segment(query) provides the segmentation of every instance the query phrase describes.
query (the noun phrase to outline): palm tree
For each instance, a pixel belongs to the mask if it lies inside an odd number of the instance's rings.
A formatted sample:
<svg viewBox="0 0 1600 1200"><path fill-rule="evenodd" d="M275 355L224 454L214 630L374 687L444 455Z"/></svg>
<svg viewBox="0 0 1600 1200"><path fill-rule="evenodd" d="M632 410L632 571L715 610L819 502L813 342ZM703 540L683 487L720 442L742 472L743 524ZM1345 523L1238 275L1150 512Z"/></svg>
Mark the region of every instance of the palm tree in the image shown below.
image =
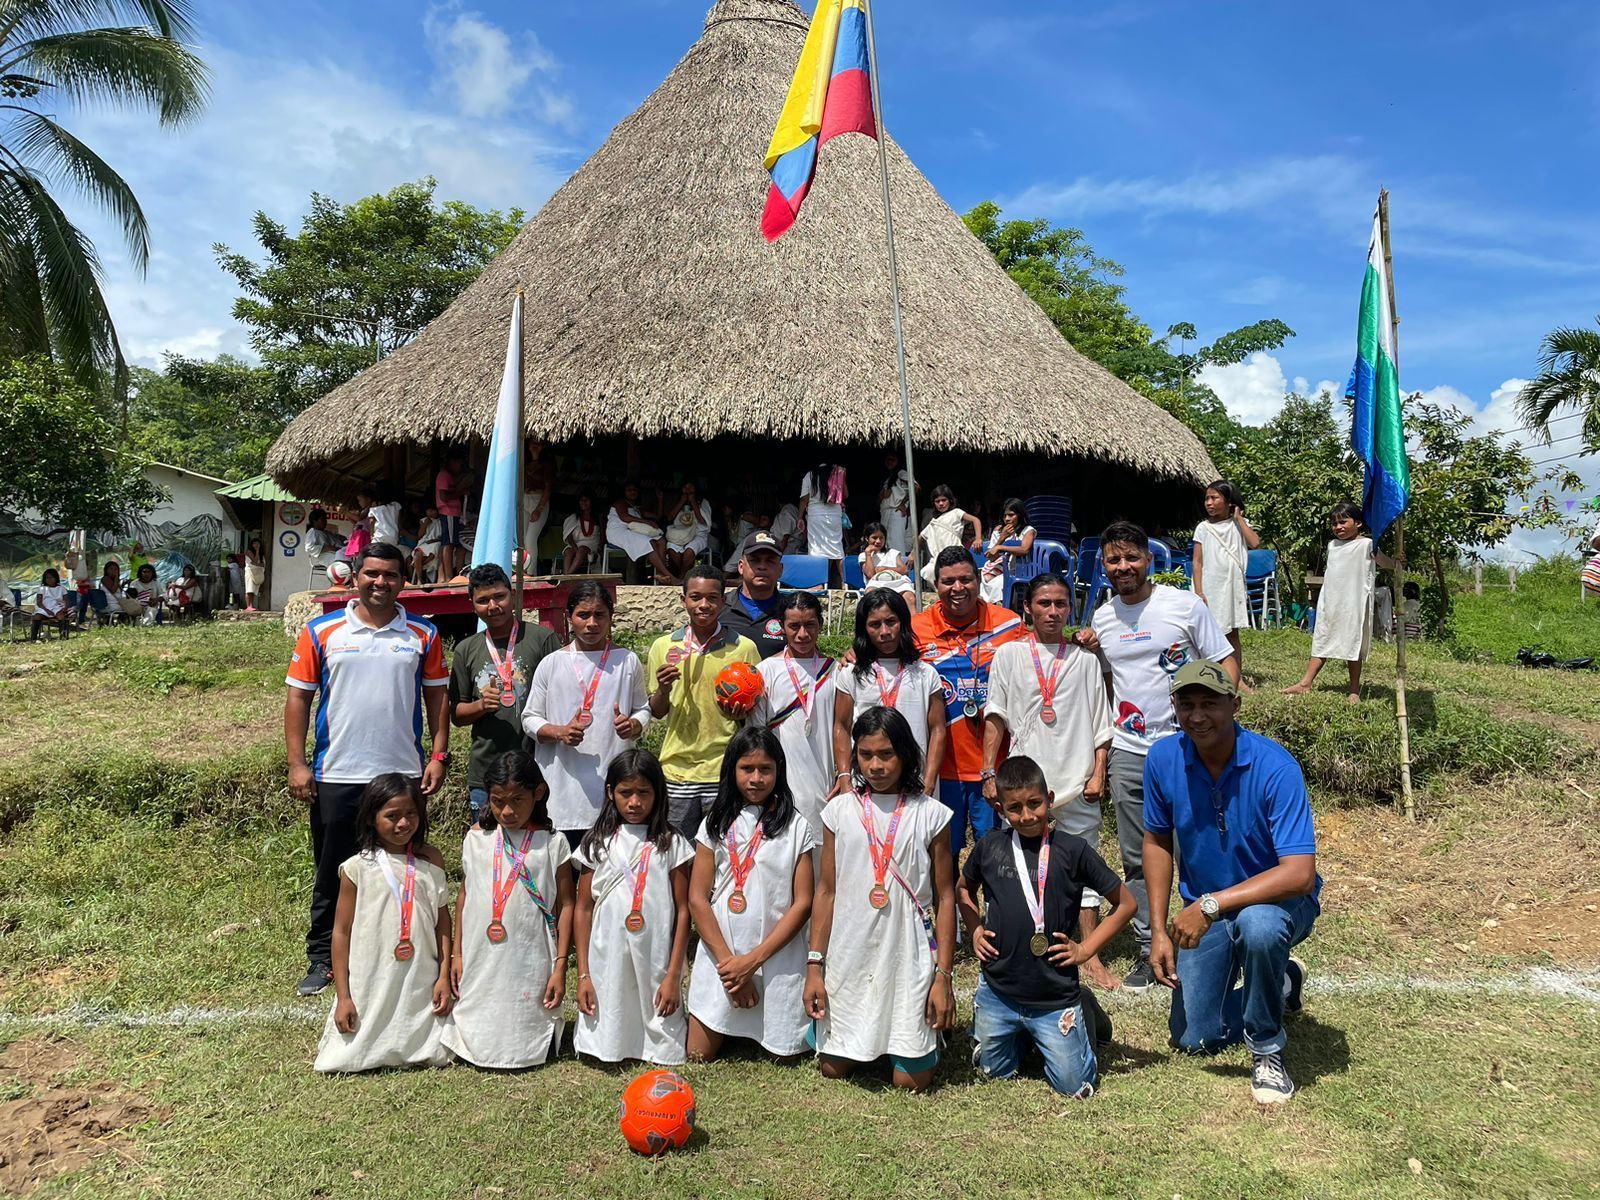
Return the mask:
<svg viewBox="0 0 1600 1200"><path fill-rule="evenodd" d="M39 353L53 356L81 382L98 390L125 390L126 366L98 278L101 261L92 242L66 217L51 188L66 184L117 219L134 265L142 274L149 260L149 233L144 214L129 184L97 154L58 122L57 111L69 103L97 103L156 111L162 125L175 126L198 115L209 91L204 63L182 43L193 36L189 0L0 0L0 287L0 348L13 354Z"/></svg>
<svg viewBox="0 0 1600 1200"><path fill-rule="evenodd" d="M1540 373L1524 387L1518 402L1519 413L1525 425L1548 444L1551 440L1550 423L1563 407L1582 417L1583 454L1600 452L1600 332L1585 328L1558 328L1546 335L1541 345Z"/></svg>

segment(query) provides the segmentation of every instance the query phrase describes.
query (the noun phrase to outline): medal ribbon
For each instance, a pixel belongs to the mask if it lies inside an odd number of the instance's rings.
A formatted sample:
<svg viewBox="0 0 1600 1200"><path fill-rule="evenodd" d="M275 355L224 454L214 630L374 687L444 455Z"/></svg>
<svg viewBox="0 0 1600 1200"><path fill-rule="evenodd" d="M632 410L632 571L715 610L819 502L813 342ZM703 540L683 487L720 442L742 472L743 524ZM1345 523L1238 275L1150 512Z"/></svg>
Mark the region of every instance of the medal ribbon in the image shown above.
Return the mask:
<svg viewBox="0 0 1600 1200"><path fill-rule="evenodd" d="M1044 907L1045 888L1051 852L1049 829L1047 825L1046 833L1041 839L1039 851L1035 887L1030 887L1020 837L1016 831L1012 830L1012 848L1019 882L1033 922L1035 935L1043 933L1045 928Z"/></svg>
<svg viewBox="0 0 1600 1200"><path fill-rule="evenodd" d="M811 721L817 690L813 679L813 686L808 690L803 686L801 673L796 670L794 657L790 651L785 649L783 657L788 674L795 691L799 705L807 721Z"/></svg>
<svg viewBox="0 0 1600 1200"><path fill-rule="evenodd" d="M633 890L630 913L638 913L642 911L642 902L647 881L650 861L654 847L653 843L646 843L641 853L637 870L634 869L625 856L616 859L619 863ZM614 849L617 835L613 834L612 848Z"/></svg>
<svg viewBox="0 0 1600 1200"><path fill-rule="evenodd" d="M521 846L513 857L505 838L503 829L497 829L493 859L492 888L492 922L503 923L503 917L509 898L516 888L519 873L524 873L526 860L532 848L532 829L525 830ZM509 876L502 885L502 860L507 857L513 858Z"/></svg>
<svg viewBox="0 0 1600 1200"><path fill-rule="evenodd" d="M579 661L581 653L575 641L572 645L572 669L581 693L580 713L591 713L598 687L613 648L613 643L608 640L592 677L585 686Z"/></svg>
<svg viewBox="0 0 1600 1200"><path fill-rule="evenodd" d="M703 643L695 640L692 630L692 626L686 626L683 641L683 652L686 659L696 654L705 652L706 647L718 640L722 634L723 628L720 620L716 625L710 637Z"/></svg>
<svg viewBox="0 0 1600 1200"><path fill-rule="evenodd" d="M897 700L905 673L909 665L903 662L895 675L891 687L886 690L884 686L884 681L888 674L876 660L873 664L875 681L880 695L880 699L884 707L893 708Z"/></svg>
<svg viewBox="0 0 1600 1200"><path fill-rule="evenodd" d="M742 892L755 864L756 853L764 837L764 829L758 818L754 834L747 845L746 856L741 860L737 844L736 823L729 827L726 840L734 891Z"/></svg>
<svg viewBox="0 0 1600 1200"><path fill-rule="evenodd" d="M1039 651L1038 639L1030 637L1029 644L1038 681L1043 709L1053 708L1053 697L1058 687L1061 676L1061 664L1066 648L1066 642L1059 643L1056 648L1050 673L1047 677Z"/></svg>
<svg viewBox="0 0 1600 1200"><path fill-rule="evenodd" d="M861 820L867 836L869 853L872 862L876 886L882 887L889 871L899 823L906 807L907 793L900 794L885 837L880 840L877 834L873 812L873 803L870 792L858 793L862 805Z"/></svg>
<svg viewBox="0 0 1600 1200"><path fill-rule="evenodd" d="M485 637L487 649L501 683L503 693L510 692L514 695L514 657L520 625L514 622L508 642L508 646L503 659L500 654L491 635L486 630Z"/></svg>
<svg viewBox="0 0 1600 1200"><path fill-rule="evenodd" d="M380 847L375 855L399 910L399 943L410 940L416 875L414 852L409 844L406 851L406 866L404 886L399 882L389 861L388 852Z"/></svg>

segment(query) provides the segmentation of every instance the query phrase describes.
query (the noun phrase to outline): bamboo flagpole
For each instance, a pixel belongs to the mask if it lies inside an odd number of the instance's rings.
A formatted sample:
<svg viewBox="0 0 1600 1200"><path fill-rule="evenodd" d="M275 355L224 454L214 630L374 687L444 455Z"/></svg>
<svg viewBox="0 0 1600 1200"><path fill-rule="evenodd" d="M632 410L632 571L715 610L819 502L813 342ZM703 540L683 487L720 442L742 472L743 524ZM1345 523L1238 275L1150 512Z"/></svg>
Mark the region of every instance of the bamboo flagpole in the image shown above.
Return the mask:
<svg viewBox="0 0 1600 1200"><path fill-rule="evenodd" d="M865 18L869 72L880 167L901 409L905 466L908 482L908 517L912 554L912 576L915 595L920 596L922 588L921 560L916 481L901 300L892 211L887 150L887 135L884 123L875 35L872 0L862 0Z"/></svg>
<svg viewBox="0 0 1600 1200"><path fill-rule="evenodd" d="M1396 615L1396 676L1395 701L1399 738L1402 800L1406 819L1416 821L1416 815L1412 783L1406 677L1407 667L1403 590L1404 586L1404 512L1395 518L1395 566L1391 573L1394 591L1394 611ZM1395 369L1398 379L1398 316L1396 306L1387 189L1380 189L1378 207Z"/></svg>
<svg viewBox="0 0 1600 1200"><path fill-rule="evenodd" d="M513 609L516 615L516 628L520 629L524 618L525 586L525 560L527 548L523 545L526 534L525 508L526 464L523 453L526 447L525 414L521 357L523 340L522 335L524 288L519 285L515 293L514 311L517 324L516 350L518 358L516 366L516 466L517 470L514 548L513 553L515 568Z"/></svg>

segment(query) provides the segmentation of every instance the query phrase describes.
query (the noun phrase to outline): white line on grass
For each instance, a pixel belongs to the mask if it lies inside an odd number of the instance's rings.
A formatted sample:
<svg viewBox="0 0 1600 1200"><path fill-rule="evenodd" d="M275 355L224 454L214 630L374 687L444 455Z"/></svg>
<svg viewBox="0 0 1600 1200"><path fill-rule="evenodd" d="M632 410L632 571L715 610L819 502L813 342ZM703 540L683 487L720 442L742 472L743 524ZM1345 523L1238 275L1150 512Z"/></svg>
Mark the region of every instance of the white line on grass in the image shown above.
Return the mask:
<svg viewBox="0 0 1600 1200"><path fill-rule="evenodd" d="M1457 996L1484 995L1540 996L1579 1003L1587 1007L1600 1007L1600 971L1538 968L1512 975L1481 975L1447 979L1413 976L1381 975L1313 977L1306 984L1309 993L1365 996L1410 992L1425 992ZM163 1011L125 1012L75 1006L53 1013L32 1015L0 1012L0 1029L41 1029L63 1031L103 1028L151 1029L234 1025L313 1024L326 1020L326 1005L282 1005L236 1008L181 1006ZM1147 1003L1149 996L1118 992L1097 994L1113 1008Z"/></svg>

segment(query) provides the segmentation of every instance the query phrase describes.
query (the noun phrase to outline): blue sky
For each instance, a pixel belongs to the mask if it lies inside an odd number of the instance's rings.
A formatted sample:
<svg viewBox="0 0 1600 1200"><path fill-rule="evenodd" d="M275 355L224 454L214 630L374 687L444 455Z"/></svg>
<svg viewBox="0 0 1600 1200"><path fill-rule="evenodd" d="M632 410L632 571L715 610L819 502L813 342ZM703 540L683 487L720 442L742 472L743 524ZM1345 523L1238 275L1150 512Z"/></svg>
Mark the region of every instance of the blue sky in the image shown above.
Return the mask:
<svg viewBox="0 0 1600 1200"><path fill-rule="evenodd" d="M1391 189L1404 386L1482 414L1482 426L1515 429L1511 405L1519 382L1535 372L1539 338L1557 324L1588 324L1600 311L1600 71L1600 7L1589 3L1344 4L1087 2L958 4L953 0L884 0L877 11L886 125L957 212L992 197L1014 217L1042 216L1083 229L1098 252L1124 263L1130 303L1155 328L1190 319L1206 337L1270 315L1299 331L1282 350L1207 378L1241 420L1265 421L1288 390L1342 382L1349 367L1365 241L1378 185ZM104 222L87 221L102 246L117 320L131 355L154 366L165 349L204 355L246 346L228 312L234 293L209 253L215 240L245 250L256 207L293 226L313 188L345 200L434 173L442 196L533 211L658 83L698 35L710 0L475 0L447 5L418 0L281 0L215 6L203 16L204 52L216 72L214 104L199 125L175 134L124 114L82 114L75 124L133 182L153 221L155 252L147 278L134 278ZM1534 451L1536 459L1559 458L1572 441ZM1518 538L1520 548L1551 549L1548 537ZM1593 458L1583 464L1592 495L1600 486Z"/></svg>

